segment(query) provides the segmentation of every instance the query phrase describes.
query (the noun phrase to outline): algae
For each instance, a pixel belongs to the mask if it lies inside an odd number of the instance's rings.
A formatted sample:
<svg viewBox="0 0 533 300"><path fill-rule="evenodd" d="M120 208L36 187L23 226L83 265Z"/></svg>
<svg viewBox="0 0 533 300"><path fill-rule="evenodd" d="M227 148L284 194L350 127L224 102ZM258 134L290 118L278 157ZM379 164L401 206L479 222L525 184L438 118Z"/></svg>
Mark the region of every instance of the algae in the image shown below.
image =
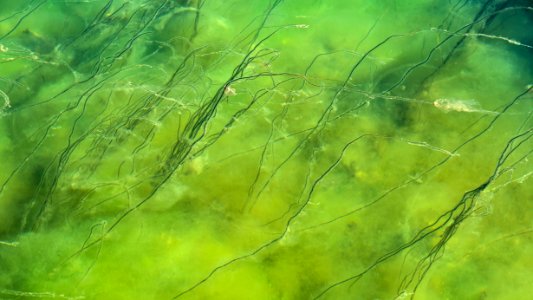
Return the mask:
<svg viewBox="0 0 533 300"><path fill-rule="evenodd" d="M162 0L0 1L0 299L527 299L531 293L533 217L531 176L533 69L533 8L530 1L354 1L284 0L262 1Z"/></svg>

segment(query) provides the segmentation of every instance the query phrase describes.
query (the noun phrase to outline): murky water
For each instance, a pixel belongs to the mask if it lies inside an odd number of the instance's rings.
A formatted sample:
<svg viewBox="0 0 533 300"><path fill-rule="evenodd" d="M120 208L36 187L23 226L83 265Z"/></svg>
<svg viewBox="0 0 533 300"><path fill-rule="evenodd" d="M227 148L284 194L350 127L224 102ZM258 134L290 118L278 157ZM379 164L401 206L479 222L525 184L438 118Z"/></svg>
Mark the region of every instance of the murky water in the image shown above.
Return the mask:
<svg viewBox="0 0 533 300"><path fill-rule="evenodd" d="M533 9L531 1L286 0L282 1L146 0L118 1L0 0L0 299L528 299L533 290L533 195L531 154L533 150Z"/></svg>

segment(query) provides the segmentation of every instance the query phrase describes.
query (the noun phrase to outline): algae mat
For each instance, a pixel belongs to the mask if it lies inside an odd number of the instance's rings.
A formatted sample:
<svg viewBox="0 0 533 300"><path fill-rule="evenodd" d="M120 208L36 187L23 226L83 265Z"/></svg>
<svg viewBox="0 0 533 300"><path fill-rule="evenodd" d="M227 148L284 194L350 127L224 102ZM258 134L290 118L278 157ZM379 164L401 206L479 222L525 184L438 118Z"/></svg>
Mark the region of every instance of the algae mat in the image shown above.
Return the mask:
<svg viewBox="0 0 533 300"><path fill-rule="evenodd" d="M129 0L0 0L0 299L528 299L533 292L533 194L531 154L533 150L533 4L530 0L440 1L416 0L273 0Z"/></svg>

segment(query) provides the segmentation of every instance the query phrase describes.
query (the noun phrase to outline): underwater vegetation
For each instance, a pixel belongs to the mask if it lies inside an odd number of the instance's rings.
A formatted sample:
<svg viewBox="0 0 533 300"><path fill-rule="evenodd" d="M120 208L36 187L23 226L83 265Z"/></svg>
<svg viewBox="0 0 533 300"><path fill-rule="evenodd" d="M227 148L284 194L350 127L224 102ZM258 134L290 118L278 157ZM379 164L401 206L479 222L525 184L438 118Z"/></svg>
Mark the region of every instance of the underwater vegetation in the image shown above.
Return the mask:
<svg viewBox="0 0 533 300"><path fill-rule="evenodd" d="M533 163L533 4L530 0L440 1L414 0L253 0L0 0L0 299L528 299L533 291Z"/></svg>

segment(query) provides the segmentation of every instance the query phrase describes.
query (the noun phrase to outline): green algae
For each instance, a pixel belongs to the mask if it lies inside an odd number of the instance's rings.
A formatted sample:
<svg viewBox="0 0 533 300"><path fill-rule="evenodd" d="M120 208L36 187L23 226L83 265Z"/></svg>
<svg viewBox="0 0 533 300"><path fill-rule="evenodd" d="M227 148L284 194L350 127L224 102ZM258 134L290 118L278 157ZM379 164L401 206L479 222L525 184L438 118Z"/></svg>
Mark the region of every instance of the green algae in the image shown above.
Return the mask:
<svg viewBox="0 0 533 300"><path fill-rule="evenodd" d="M526 299L531 292L532 260L531 154L532 120L532 36L523 29L531 26L533 9L527 1L334 1L164 1L0 1L0 157L0 299L405 299Z"/></svg>

